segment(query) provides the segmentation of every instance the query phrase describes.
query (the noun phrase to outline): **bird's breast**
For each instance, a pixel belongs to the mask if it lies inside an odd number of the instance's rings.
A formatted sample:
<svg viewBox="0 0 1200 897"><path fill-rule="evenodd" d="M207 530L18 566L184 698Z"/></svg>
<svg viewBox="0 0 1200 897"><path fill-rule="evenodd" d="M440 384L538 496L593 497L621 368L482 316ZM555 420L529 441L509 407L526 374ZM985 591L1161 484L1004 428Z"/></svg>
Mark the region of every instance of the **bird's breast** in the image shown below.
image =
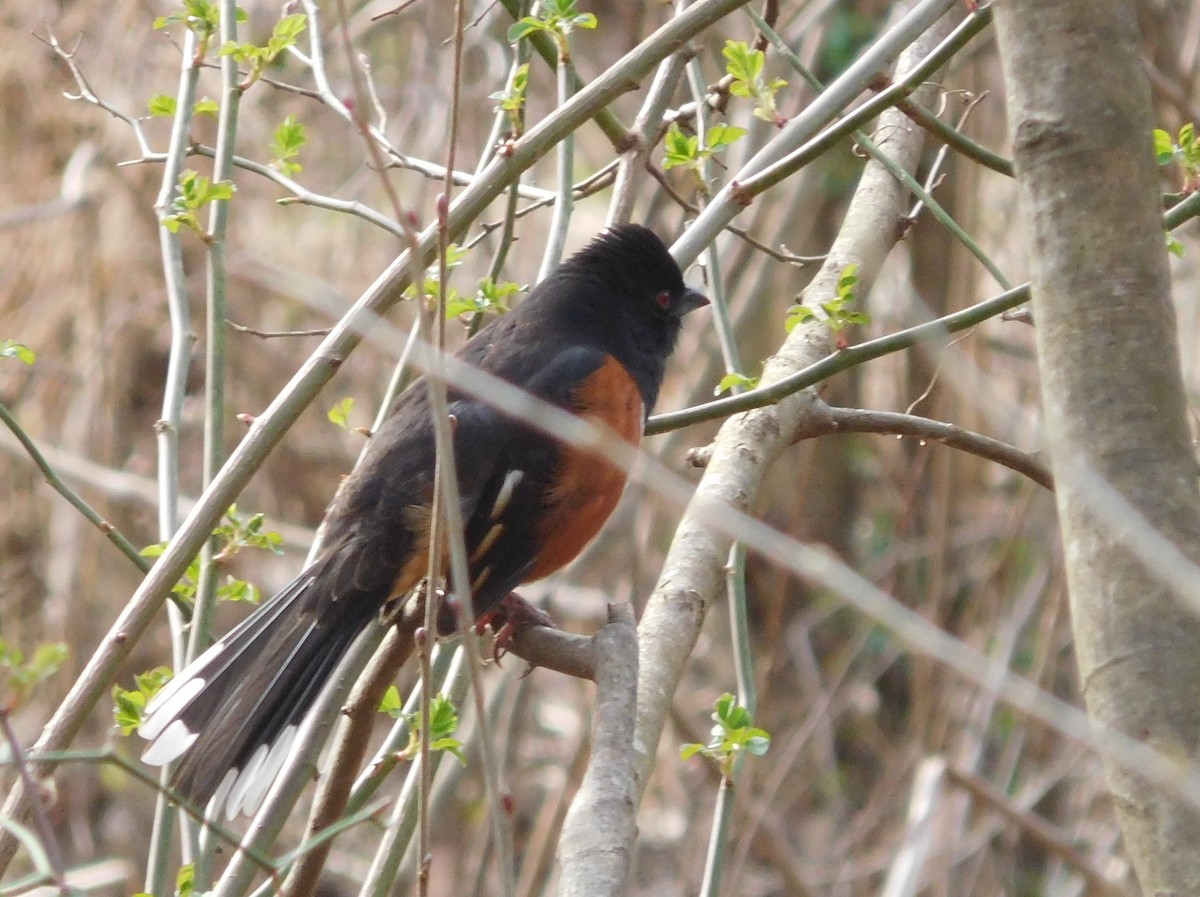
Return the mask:
<svg viewBox="0 0 1200 897"><path fill-rule="evenodd" d="M599 531L620 500L627 478L624 471L596 451L563 445L546 497L546 511L539 523L540 549L535 566L527 579L534 580L547 576L574 559ZM637 384L623 365L611 357L575 390L577 413L581 418L606 426L628 444L639 445L643 431L645 411Z"/></svg>

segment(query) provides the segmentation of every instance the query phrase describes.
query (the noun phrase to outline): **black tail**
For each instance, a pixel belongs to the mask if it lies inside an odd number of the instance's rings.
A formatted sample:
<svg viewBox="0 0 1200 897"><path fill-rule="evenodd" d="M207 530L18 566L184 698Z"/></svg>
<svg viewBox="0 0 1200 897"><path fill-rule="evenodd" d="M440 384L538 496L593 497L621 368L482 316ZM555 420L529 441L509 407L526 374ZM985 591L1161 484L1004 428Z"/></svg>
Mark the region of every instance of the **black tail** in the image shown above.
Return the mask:
<svg viewBox="0 0 1200 897"><path fill-rule="evenodd" d="M310 568L184 669L149 704L138 734L150 741L142 760L152 765L165 765L182 757L172 779L174 789L200 807L217 795L216 812L223 808L228 818L255 811L286 759L301 721L352 642L372 618L373 609L345 607L346 613L319 621L312 611L315 603L307 593L315 578Z"/></svg>

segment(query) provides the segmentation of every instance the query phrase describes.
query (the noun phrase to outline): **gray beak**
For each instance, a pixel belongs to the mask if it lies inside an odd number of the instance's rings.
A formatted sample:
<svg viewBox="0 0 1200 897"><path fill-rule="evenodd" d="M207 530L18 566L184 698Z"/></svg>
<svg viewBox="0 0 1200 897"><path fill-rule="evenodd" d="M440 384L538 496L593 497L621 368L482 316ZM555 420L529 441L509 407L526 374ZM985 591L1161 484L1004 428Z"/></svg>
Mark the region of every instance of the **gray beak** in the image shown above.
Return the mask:
<svg viewBox="0 0 1200 897"><path fill-rule="evenodd" d="M686 315L690 311L710 305L709 299L704 294L693 288L685 286L685 289L677 304L677 308L679 317Z"/></svg>

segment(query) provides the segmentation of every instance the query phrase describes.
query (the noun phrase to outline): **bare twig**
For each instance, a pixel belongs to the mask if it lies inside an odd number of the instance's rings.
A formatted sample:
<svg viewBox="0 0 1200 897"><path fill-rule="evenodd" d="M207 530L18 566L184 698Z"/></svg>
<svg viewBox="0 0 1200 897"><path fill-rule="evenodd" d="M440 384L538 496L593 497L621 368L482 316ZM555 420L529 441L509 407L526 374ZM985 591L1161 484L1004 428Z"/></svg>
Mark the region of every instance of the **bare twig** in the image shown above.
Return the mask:
<svg viewBox="0 0 1200 897"><path fill-rule="evenodd" d="M909 436L941 443L998 463L1027 477L1050 491L1054 490L1053 477L1047 466L1034 455L1022 451L1001 441L967 430L956 425L908 414L827 406L822 413L827 419L832 432L854 432Z"/></svg>
<svg viewBox="0 0 1200 897"><path fill-rule="evenodd" d="M337 821L345 811L350 790L357 776L368 747L381 700L396 672L412 654L413 637L420 620L414 614L406 614L398 622L364 672L358 677L350 696L341 711L341 722L326 776L322 778L314 798L304 838L311 841ZM325 840L301 856L288 877L282 893L286 895L310 894L332 847L332 840Z"/></svg>
<svg viewBox="0 0 1200 897"><path fill-rule="evenodd" d="M111 542L144 574L150 569L150 564L130 541L110 522L101 515L81 496L72 489L60 478L41 451L4 405L0 403L0 420L8 427L28 456L37 466L47 483L73 506Z"/></svg>
<svg viewBox="0 0 1200 897"><path fill-rule="evenodd" d="M0 732L7 744L19 778L25 788L32 794L37 795L33 803L33 815L52 880L60 892L65 897L70 894L65 875L65 867L60 846L55 832L46 813L42 796L30 773L23 749L11 724L8 707L0 707Z"/></svg>
<svg viewBox="0 0 1200 897"><path fill-rule="evenodd" d="M988 781L973 773L951 765L946 770L949 780L962 787L983 805L990 808L1084 877L1092 888L1107 897L1130 897L1130 893L1112 881L1081 853L1068 835L1035 813L1015 802Z"/></svg>
<svg viewBox="0 0 1200 897"><path fill-rule="evenodd" d="M239 324L227 318L224 323L236 331L258 337L262 339L287 338L318 336L327 336L332 328L319 328L289 331L264 331Z"/></svg>

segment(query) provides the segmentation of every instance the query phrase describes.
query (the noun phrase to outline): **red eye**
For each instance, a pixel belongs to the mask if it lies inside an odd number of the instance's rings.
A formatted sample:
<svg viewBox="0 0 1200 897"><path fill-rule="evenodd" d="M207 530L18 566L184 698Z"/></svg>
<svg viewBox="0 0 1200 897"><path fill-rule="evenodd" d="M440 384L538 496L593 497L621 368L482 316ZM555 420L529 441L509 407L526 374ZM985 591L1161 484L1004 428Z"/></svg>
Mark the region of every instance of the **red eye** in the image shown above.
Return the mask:
<svg viewBox="0 0 1200 897"><path fill-rule="evenodd" d="M672 298L670 291L665 290L658 293L655 298L656 303L660 308L665 310L670 307Z"/></svg>

